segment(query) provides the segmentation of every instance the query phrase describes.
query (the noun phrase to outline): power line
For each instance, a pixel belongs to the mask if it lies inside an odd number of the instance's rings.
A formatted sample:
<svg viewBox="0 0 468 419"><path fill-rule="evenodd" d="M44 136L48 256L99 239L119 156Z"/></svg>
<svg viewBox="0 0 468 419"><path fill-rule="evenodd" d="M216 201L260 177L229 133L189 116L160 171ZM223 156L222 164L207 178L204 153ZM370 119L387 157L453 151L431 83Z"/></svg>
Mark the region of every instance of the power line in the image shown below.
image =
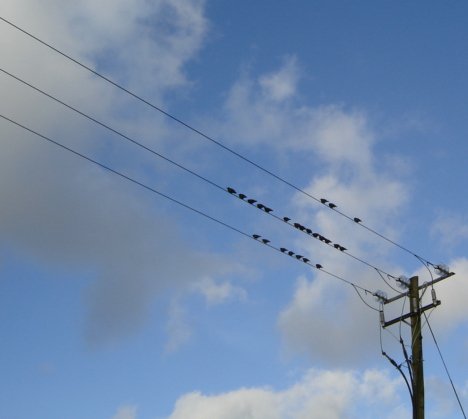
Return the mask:
<svg viewBox="0 0 468 419"><path fill-rule="evenodd" d="M10 118L0 114L1 118L25 130L54 145L104 169L128 181L141 187L166 199L195 213L237 233L263 244L272 249L282 253L280 249L270 244L270 240L259 241L253 236L248 234L241 230L206 213L176 199L119 171L69 147L22 124ZM365 288L343 278L326 270L319 264L314 265L307 260L307 262L303 261L307 265L352 286L356 289L359 289L368 294L374 295L375 293Z"/></svg>
<svg viewBox="0 0 468 419"><path fill-rule="evenodd" d="M239 158L295 190L323 205L344 217L391 244L410 254L426 264L434 266L431 262L402 245L371 228L365 225L359 217L352 217L337 209L336 205L323 198L318 198L257 163L196 128L135 93L100 73L55 47L8 20L0 16L1 20L24 34L83 68L122 91L155 110L223 149Z"/></svg>
<svg viewBox="0 0 468 419"><path fill-rule="evenodd" d="M117 135L135 145L177 167L218 189L228 193L246 203L253 205L257 208L263 210L263 212L275 218L279 221L283 222L307 235L316 239L334 249L340 251L350 257L375 270L389 287L393 289L383 277L382 273L391 279L396 277L347 251L346 248L336 243L333 244L331 241L322 235L298 223L290 224L290 217L280 217L273 213L271 208L259 203L253 199L247 199L246 195L238 193L232 188L229 187L225 188L211 180L158 152L153 148L146 146L132 137L128 136L97 119L72 106L19 77L1 68L1 72L72 111L85 118Z"/></svg>
<svg viewBox="0 0 468 419"><path fill-rule="evenodd" d="M465 419L467 418L459 397L450 374L448 368L444 359L437 341L431 326L429 322L429 318L427 317L425 313L423 313L426 319L427 324L435 344L442 362L446 373L451 385L462 413Z"/></svg>

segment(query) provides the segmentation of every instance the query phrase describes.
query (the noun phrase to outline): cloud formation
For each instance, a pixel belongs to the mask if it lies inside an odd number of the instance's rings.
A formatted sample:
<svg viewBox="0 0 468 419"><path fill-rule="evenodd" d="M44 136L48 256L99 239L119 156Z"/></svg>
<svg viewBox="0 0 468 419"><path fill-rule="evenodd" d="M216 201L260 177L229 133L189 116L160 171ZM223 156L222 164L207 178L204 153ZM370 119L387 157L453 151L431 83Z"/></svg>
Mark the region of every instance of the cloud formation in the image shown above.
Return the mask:
<svg viewBox="0 0 468 419"><path fill-rule="evenodd" d="M183 396L178 400L172 413L168 419L180 419L189 417L195 419L236 419L240 418L263 419L297 419L370 418L374 417L389 418L405 418L409 413L402 405L397 390L400 383L398 378L394 379L390 378L387 373L377 370L366 370L361 373L342 370L323 371L319 370L310 370L298 383L282 391L277 391L267 388L246 388L217 395L204 395L198 392L189 393Z"/></svg>

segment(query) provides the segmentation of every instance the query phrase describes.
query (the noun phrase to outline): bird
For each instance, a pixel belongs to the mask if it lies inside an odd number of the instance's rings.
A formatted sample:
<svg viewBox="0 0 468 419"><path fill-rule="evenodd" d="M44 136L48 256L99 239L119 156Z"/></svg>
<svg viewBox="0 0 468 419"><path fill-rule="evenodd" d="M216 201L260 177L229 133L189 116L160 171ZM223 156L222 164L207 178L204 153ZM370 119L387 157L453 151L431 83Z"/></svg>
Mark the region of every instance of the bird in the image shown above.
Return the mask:
<svg viewBox="0 0 468 419"><path fill-rule="evenodd" d="M308 263L310 260L307 258L303 257L302 260L304 263Z"/></svg>
<svg viewBox="0 0 468 419"><path fill-rule="evenodd" d="M245 194L240 193L239 195L238 193L238 197L243 200L247 197Z"/></svg>
<svg viewBox="0 0 468 419"><path fill-rule="evenodd" d="M255 206L257 206L257 208L262 209L264 209L265 206L263 204L259 203Z"/></svg>
<svg viewBox="0 0 468 419"><path fill-rule="evenodd" d="M273 211L274 210L268 207L264 207L264 211L267 213L269 213Z"/></svg>
<svg viewBox="0 0 468 419"><path fill-rule="evenodd" d="M324 267L322 265L318 264L317 264L314 266L318 269L322 269Z"/></svg>
<svg viewBox="0 0 468 419"><path fill-rule="evenodd" d="M317 239L318 239L320 235L317 233L312 233L312 236Z"/></svg>
<svg viewBox="0 0 468 419"><path fill-rule="evenodd" d="M328 205L331 209L335 208L338 206L335 204L330 202Z"/></svg>
<svg viewBox="0 0 468 419"><path fill-rule="evenodd" d="M236 194L236 192L233 188L229 187L227 187L227 191L231 194Z"/></svg>
<svg viewBox="0 0 468 419"><path fill-rule="evenodd" d="M284 253L288 250L287 249L283 247L279 249L281 250L280 251L283 253Z"/></svg>
<svg viewBox="0 0 468 419"><path fill-rule="evenodd" d="M326 244L330 244L332 241L326 238L323 239L323 240Z"/></svg>
<svg viewBox="0 0 468 419"><path fill-rule="evenodd" d="M329 201L327 199L321 198L320 200L322 204L325 204Z"/></svg>
<svg viewBox="0 0 468 419"><path fill-rule="evenodd" d="M320 241L324 241L325 237L319 234L318 237L318 238Z"/></svg>
<svg viewBox="0 0 468 419"><path fill-rule="evenodd" d="M253 205L255 202L258 202L254 199L248 199L247 201L248 203Z"/></svg>
<svg viewBox="0 0 468 419"><path fill-rule="evenodd" d="M270 240L266 239L262 239L262 241L265 245L266 244L270 243Z"/></svg>
<svg viewBox="0 0 468 419"><path fill-rule="evenodd" d="M253 234L252 237L256 240L260 238L261 236L257 234Z"/></svg>
<svg viewBox="0 0 468 419"><path fill-rule="evenodd" d="M362 220L356 217L354 217L354 222L358 223L362 222Z"/></svg>
<svg viewBox="0 0 468 419"><path fill-rule="evenodd" d="M335 249L339 249L340 247L340 245L336 243L335 242L334 247Z"/></svg>
<svg viewBox="0 0 468 419"><path fill-rule="evenodd" d="M310 228L306 228L306 230L307 234L311 235L312 234L312 230Z"/></svg>
<svg viewBox="0 0 468 419"><path fill-rule="evenodd" d="M343 252L344 251L348 249L342 246L341 247L340 245L339 250Z"/></svg>
<svg viewBox="0 0 468 419"><path fill-rule="evenodd" d="M294 254L294 252L290 251L288 251L288 255L291 256L295 255Z"/></svg>
<svg viewBox="0 0 468 419"><path fill-rule="evenodd" d="M291 220L289 217L283 217L283 221L287 223Z"/></svg>
<svg viewBox="0 0 468 419"><path fill-rule="evenodd" d="M303 256L298 254L294 256L299 260L303 258Z"/></svg>

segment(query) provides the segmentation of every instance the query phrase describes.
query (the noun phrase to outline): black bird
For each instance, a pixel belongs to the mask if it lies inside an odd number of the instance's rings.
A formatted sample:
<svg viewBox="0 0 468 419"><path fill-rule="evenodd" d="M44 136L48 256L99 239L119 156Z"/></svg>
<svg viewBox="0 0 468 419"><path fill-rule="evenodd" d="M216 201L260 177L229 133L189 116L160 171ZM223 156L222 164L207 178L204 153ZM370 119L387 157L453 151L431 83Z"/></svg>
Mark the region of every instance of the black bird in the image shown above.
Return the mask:
<svg viewBox="0 0 468 419"><path fill-rule="evenodd" d="M324 241L325 237L319 234L318 237L318 238L320 241Z"/></svg>
<svg viewBox="0 0 468 419"><path fill-rule="evenodd" d="M256 240L261 237L261 236L257 234L253 234L252 237Z"/></svg>
<svg viewBox="0 0 468 419"><path fill-rule="evenodd" d="M312 236L317 239L321 236L317 233L312 233Z"/></svg>
<svg viewBox="0 0 468 419"><path fill-rule="evenodd" d="M363 222L362 221L362 220L356 217L354 217L354 221L357 223Z"/></svg>
<svg viewBox="0 0 468 419"><path fill-rule="evenodd" d="M328 205L331 209L332 207L332 209L337 207L338 206L330 202Z"/></svg>
<svg viewBox="0 0 468 419"><path fill-rule="evenodd" d="M322 269L324 267L322 265L318 264L317 264L314 266L318 269Z"/></svg>
<svg viewBox="0 0 468 419"><path fill-rule="evenodd" d="M288 251L288 255L291 256L295 255L294 254L294 252L290 251Z"/></svg>
<svg viewBox="0 0 468 419"><path fill-rule="evenodd" d="M227 187L227 191L231 194L236 194L236 192L233 188L229 187Z"/></svg>
<svg viewBox="0 0 468 419"><path fill-rule="evenodd" d="M250 204L255 204L253 203L258 202L254 199L249 199L246 201Z"/></svg>
<svg viewBox="0 0 468 419"><path fill-rule="evenodd" d="M340 245L339 250L343 252L344 251L348 249L342 246L341 247Z"/></svg>
<svg viewBox="0 0 468 419"><path fill-rule="evenodd" d="M303 256L298 254L294 256L299 260L303 258Z"/></svg>
<svg viewBox="0 0 468 419"><path fill-rule="evenodd" d="M299 229L300 225L300 224L296 222L293 224L296 229Z"/></svg>
<svg viewBox="0 0 468 419"><path fill-rule="evenodd" d="M336 243L335 245L334 243L334 248L339 250L341 246L340 245Z"/></svg>
<svg viewBox="0 0 468 419"><path fill-rule="evenodd" d="M245 194L240 193L239 195L238 193L238 197L243 200L247 197Z"/></svg>
<svg viewBox="0 0 468 419"><path fill-rule="evenodd" d="M256 208L263 209L266 207L262 204L260 203L256 205L258 207Z"/></svg>
<svg viewBox="0 0 468 419"><path fill-rule="evenodd" d="M287 249L282 247L281 249L280 247L280 251L283 253L284 253L288 250Z"/></svg>
<svg viewBox="0 0 468 419"><path fill-rule="evenodd" d="M270 243L270 240L266 239L262 239L262 241L265 245L266 244Z"/></svg>
<svg viewBox="0 0 468 419"><path fill-rule="evenodd" d="M325 204L329 201L327 199L321 198L320 200L322 204Z"/></svg>
<svg viewBox="0 0 468 419"><path fill-rule="evenodd" d="M310 260L309 259L304 257L303 259L302 257L302 261L305 263L308 263Z"/></svg>
<svg viewBox="0 0 468 419"><path fill-rule="evenodd" d="M264 207L264 211L267 213L269 213L273 211L274 210L268 207Z"/></svg>
<svg viewBox="0 0 468 419"><path fill-rule="evenodd" d="M284 222L288 223L291 219L288 217L283 217Z"/></svg>
<svg viewBox="0 0 468 419"><path fill-rule="evenodd" d="M327 244L330 244L332 241L326 238L325 237L323 241Z"/></svg>
<svg viewBox="0 0 468 419"><path fill-rule="evenodd" d="M310 228L306 228L306 230L307 234L311 235L312 234L312 230Z"/></svg>

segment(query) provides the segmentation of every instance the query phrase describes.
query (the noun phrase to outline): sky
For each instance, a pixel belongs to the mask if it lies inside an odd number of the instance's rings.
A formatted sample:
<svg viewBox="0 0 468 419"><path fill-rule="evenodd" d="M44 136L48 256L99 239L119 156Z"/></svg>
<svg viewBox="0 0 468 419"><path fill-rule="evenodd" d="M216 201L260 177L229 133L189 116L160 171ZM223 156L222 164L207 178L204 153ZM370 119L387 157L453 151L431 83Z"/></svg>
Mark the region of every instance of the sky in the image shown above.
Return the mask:
<svg viewBox="0 0 468 419"><path fill-rule="evenodd" d="M390 297L401 292L393 278L418 276L421 284L439 276L427 262L446 265L456 274L433 286L441 305L425 314L423 330L426 418L463 418L433 338L432 329L465 411L468 407L468 304L468 237L467 156L468 34L466 2L296 0L291 2L204 0L74 0L2 0L1 17L135 94L132 96L0 19L0 198L0 417L11 419L233 419L410 418L412 405L402 376L381 353L382 349L406 371L400 338L410 347L409 327L402 322L381 330L378 303L372 294L382 289ZM408 312L408 300L403 298L383 308L386 321ZM293 227L294 221L331 240L330 246ZM271 213L239 199L240 193L271 209ZM323 198L337 206L334 211L316 200ZM429 288L422 303L432 302ZM294 252L292 257L278 250L282 247Z"/></svg>

